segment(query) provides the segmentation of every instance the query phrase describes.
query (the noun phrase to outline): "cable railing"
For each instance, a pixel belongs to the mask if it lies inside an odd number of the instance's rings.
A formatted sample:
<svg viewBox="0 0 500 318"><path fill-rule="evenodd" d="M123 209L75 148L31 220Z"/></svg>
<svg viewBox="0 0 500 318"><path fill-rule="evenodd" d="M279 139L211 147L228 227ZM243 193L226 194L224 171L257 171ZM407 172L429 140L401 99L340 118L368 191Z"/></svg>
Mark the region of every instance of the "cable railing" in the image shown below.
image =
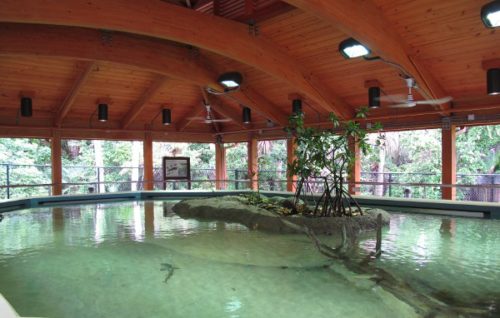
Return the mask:
<svg viewBox="0 0 500 318"><path fill-rule="evenodd" d="M388 197L440 199L442 189L446 187L452 187L456 189L457 200L491 202L500 202L500 174L457 174L457 182L453 185L444 185L440 183L441 176L435 173L367 172L362 172L360 181L356 186L360 194ZM103 167L83 166L63 166L63 194L75 194L116 192L144 190L143 167L127 167L107 166ZM51 165L0 164L0 199L51 195ZM215 168L191 169L191 180L189 185L187 181L163 180L163 172L161 167L154 167L154 174L153 190L184 190L190 188L194 190L215 190L217 186L227 190L245 190L251 188L251 181L246 170L240 169L230 169L226 170L227 180L216 180ZM286 191L286 170L259 170L257 183L260 190L275 191ZM322 183L311 180L311 192L321 192L323 188Z"/></svg>

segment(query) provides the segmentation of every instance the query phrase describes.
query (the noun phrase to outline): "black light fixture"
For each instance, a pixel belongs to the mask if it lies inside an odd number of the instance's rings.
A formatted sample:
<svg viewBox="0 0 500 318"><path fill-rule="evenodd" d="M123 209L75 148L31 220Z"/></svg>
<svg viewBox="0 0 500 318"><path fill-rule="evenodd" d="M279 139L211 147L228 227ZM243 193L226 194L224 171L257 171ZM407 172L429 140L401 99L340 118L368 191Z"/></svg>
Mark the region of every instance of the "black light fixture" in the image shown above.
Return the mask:
<svg viewBox="0 0 500 318"><path fill-rule="evenodd" d="M171 124L171 110L166 108L165 108L163 109L162 110L162 124L166 126Z"/></svg>
<svg viewBox="0 0 500 318"><path fill-rule="evenodd" d="M380 106L380 88L378 87L369 87L368 92L368 107L371 108L379 108Z"/></svg>
<svg viewBox="0 0 500 318"><path fill-rule="evenodd" d="M300 99L293 99L292 104L292 114L295 115L301 115L303 114L302 109L302 100Z"/></svg>
<svg viewBox="0 0 500 318"><path fill-rule="evenodd" d="M108 105L103 103L99 103L101 104L98 104L98 120L102 122L106 122L108 119Z"/></svg>
<svg viewBox="0 0 500 318"><path fill-rule="evenodd" d="M481 18L485 26L489 28L493 28L500 27L500 0L496 0L484 5L481 9Z"/></svg>
<svg viewBox="0 0 500 318"><path fill-rule="evenodd" d="M223 74L219 76L218 81L220 84L224 86L226 90L233 90L238 89L242 82L242 76L240 73L236 72L229 72Z"/></svg>
<svg viewBox="0 0 500 318"><path fill-rule="evenodd" d="M352 38L350 38L343 41L339 44L339 50L342 55L347 59L350 59L369 55L371 52L368 48L363 45L356 40Z"/></svg>
<svg viewBox="0 0 500 318"><path fill-rule="evenodd" d="M495 68L491 69L487 69L487 91L488 95L499 95L500 93L500 68Z"/></svg>
<svg viewBox="0 0 500 318"><path fill-rule="evenodd" d="M32 99L29 97L21 97L20 106L20 112L22 117L32 117Z"/></svg>
<svg viewBox="0 0 500 318"><path fill-rule="evenodd" d="M244 124L249 124L251 121L251 109L247 107L243 107L242 112L242 120Z"/></svg>

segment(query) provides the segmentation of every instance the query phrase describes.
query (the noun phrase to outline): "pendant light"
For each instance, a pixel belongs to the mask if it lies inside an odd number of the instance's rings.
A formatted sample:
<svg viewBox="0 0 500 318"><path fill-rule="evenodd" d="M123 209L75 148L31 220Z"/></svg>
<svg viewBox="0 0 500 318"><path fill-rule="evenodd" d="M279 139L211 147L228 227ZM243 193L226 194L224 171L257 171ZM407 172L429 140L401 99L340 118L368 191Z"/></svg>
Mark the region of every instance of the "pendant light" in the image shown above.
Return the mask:
<svg viewBox="0 0 500 318"><path fill-rule="evenodd" d="M292 104L292 114L295 115L301 115L303 114L302 109L302 100L300 99L293 99Z"/></svg>
<svg viewBox="0 0 500 318"><path fill-rule="evenodd" d="M487 69L487 91L488 95L499 95L500 93L500 68L495 68L491 69Z"/></svg>
<svg viewBox="0 0 500 318"><path fill-rule="evenodd" d="M171 124L171 110L166 108L162 109L162 121L163 125L167 126Z"/></svg>
<svg viewBox="0 0 500 318"><path fill-rule="evenodd" d="M368 92L368 107L371 108L379 108L380 106L380 88L378 87L369 87Z"/></svg>
<svg viewBox="0 0 500 318"><path fill-rule="evenodd" d="M101 104L98 104L98 120L102 122L106 122L108 119L108 105L103 103L99 103Z"/></svg>
<svg viewBox="0 0 500 318"><path fill-rule="evenodd" d="M251 109L247 107L243 107L242 112L242 119L244 124L250 124L251 120Z"/></svg>
<svg viewBox="0 0 500 318"><path fill-rule="evenodd" d="M20 103L20 112L22 117L32 117L32 99L29 97L22 97Z"/></svg>

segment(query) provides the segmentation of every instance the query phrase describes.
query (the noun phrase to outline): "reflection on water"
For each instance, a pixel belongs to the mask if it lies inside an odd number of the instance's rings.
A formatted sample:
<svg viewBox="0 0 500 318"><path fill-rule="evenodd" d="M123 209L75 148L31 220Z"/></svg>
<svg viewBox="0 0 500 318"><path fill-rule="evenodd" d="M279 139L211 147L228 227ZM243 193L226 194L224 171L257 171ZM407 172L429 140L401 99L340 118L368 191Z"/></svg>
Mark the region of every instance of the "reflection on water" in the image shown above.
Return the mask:
<svg viewBox="0 0 500 318"><path fill-rule="evenodd" d="M287 317L322 316L354 316L386 317L389 311L399 317L415 315L414 310L391 295L374 286L374 282L349 272L318 254L308 239L301 235L280 235L249 231L242 225L181 219L171 212L172 202L138 202L45 208L6 213L0 225L0 290L22 315L61 317L73 316L84 317L109 316L132 317L162 317L166 316L203 317L249 317L264 316ZM382 255L374 264L423 292L435 293L451 302L488 308L498 306L500 299L500 221L394 214L383 234ZM370 234L359 240L357 248L352 249L350 257L362 260L375 248L375 236ZM170 264L175 270L165 285L165 272L160 270L162 264ZM339 244L336 238L323 237L333 245ZM312 303L307 295L315 295Z"/></svg>

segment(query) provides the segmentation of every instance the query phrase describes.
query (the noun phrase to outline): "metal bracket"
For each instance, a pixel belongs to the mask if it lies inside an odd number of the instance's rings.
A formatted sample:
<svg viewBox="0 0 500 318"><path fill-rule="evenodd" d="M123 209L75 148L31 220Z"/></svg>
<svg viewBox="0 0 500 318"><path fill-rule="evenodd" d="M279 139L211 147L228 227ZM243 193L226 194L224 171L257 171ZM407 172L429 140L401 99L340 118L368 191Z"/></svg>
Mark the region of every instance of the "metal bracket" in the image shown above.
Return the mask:
<svg viewBox="0 0 500 318"><path fill-rule="evenodd" d="M259 32L259 27L256 22L256 21L252 19L248 21L249 30L249 34L253 36L258 36Z"/></svg>

